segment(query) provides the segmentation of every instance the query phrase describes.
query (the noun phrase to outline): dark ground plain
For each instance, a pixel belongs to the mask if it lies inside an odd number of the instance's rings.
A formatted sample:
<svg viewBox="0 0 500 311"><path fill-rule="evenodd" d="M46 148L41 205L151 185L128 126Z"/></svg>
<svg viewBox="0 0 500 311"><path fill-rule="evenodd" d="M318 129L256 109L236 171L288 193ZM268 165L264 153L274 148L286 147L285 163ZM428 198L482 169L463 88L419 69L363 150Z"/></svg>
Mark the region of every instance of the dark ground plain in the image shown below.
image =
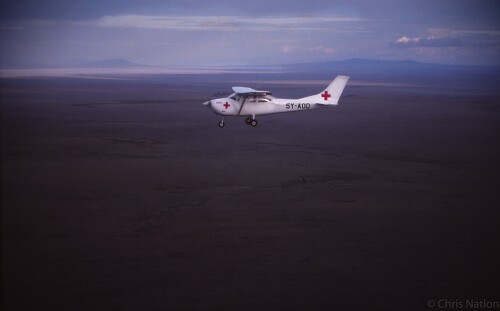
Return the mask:
<svg viewBox="0 0 500 311"><path fill-rule="evenodd" d="M500 300L500 254L499 169L500 97L488 77L491 89L468 88L438 78L427 86L367 85L353 76L339 107L294 114L262 116L258 128L246 126L243 119L228 119L224 130L216 126L219 119L200 104L217 92L227 92L234 84L272 90L277 97L301 97L322 91L323 84L264 84L243 82L287 78L275 75L185 75L141 78L136 80L92 79L1 79L1 167L3 251L3 310L345 310L349 309L428 310L428 301Z"/></svg>

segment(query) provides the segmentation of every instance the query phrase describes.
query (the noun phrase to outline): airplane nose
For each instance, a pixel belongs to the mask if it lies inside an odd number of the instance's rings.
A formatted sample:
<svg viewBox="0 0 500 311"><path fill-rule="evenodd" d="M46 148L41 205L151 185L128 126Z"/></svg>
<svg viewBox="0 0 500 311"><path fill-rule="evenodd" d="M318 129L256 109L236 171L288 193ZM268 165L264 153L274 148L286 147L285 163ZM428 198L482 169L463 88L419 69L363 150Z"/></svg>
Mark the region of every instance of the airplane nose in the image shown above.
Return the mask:
<svg viewBox="0 0 500 311"><path fill-rule="evenodd" d="M203 105L211 109L215 114L219 114L219 113L217 109L216 105L213 104L213 100L210 100L205 102L201 105Z"/></svg>

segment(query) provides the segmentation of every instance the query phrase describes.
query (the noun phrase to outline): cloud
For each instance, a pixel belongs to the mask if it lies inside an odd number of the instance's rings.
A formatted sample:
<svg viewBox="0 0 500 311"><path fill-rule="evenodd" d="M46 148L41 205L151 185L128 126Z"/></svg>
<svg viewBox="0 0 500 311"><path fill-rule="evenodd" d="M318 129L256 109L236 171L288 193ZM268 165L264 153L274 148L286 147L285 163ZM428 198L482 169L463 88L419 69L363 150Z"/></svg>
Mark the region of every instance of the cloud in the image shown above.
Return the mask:
<svg viewBox="0 0 500 311"><path fill-rule="evenodd" d="M338 30L338 23L350 23L363 21L363 19L352 17L331 16L311 17L274 16L270 17L220 16L172 16L128 15L120 15L116 16L105 16L93 21L87 22L75 22L75 24L88 25L99 27L134 28L157 29L194 30L217 30L224 31L247 30L281 30L285 29L304 30Z"/></svg>
<svg viewBox="0 0 500 311"><path fill-rule="evenodd" d="M454 37L433 37L433 36L425 38L417 37L413 37L415 38L403 36L393 42L393 45L399 47L409 47L407 48L416 47L459 47L464 45L464 42L458 38Z"/></svg>
<svg viewBox="0 0 500 311"><path fill-rule="evenodd" d="M428 28L428 30L427 31L430 36L437 37L448 37L453 35L453 30L448 28Z"/></svg>
<svg viewBox="0 0 500 311"><path fill-rule="evenodd" d="M331 54L335 53L337 49L336 48L326 47L321 45L317 45L315 46L310 48L307 50L314 52L321 52L327 54Z"/></svg>

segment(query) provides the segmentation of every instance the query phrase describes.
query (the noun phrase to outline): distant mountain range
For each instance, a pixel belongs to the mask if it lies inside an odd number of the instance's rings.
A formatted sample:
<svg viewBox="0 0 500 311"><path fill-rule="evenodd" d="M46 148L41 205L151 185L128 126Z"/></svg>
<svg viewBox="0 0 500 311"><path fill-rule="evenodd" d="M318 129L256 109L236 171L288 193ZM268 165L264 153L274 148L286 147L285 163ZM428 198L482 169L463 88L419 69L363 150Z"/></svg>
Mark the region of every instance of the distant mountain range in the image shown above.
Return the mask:
<svg viewBox="0 0 500 311"><path fill-rule="evenodd" d="M282 67L293 70L308 71L318 72L335 70L336 71L359 72L381 72L385 73L401 71L402 72L409 71L413 72L436 71L472 70L476 69L485 70L498 70L499 67L476 66L466 65L453 65L433 63L424 63L408 60L399 61L381 60L376 60L355 58L341 61L334 61L307 63L286 64Z"/></svg>
<svg viewBox="0 0 500 311"><path fill-rule="evenodd" d="M108 59L106 60L89 62L85 62L78 65L76 65L76 67L83 68L120 68L141 67L149 67L146 65L137 64L124 59Z"/></svg>
<svg viewBox="0 0 500 311"><path fill-rule="evenodd" d="M285 64L274 66L265 66L269 68L275 67L277 71L288 71L318 73L323 72L343 72L344 74L363 73L389 74L400 73L431 73L441 71L453 72L456 71L485 71L499 73L500 67L456 65L422 63L416 61L406 60L400 61L354 58L349 60L303 63ZM117 69L121 68L154 67L162 67L160 66L151 66L134 63L125 59L110 59L98 61L88 61L80 59L75 59L64 64L54 65L39 63L1 62L0 68L24 69L53 68L91 68L95 69L104 68L110 68ZM248 66L239 68L245 69L258 67L260 66ZM224 66L216 66L213 68L224 68Z"/></svg>

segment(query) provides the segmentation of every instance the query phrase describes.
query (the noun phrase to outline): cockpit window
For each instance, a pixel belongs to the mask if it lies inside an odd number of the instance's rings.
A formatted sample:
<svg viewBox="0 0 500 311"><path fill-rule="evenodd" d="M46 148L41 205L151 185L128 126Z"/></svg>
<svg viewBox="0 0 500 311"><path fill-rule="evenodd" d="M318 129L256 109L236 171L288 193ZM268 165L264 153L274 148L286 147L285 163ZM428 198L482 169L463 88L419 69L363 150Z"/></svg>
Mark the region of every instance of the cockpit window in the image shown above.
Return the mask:
<svg viewBox="0 0 500 311"><path fill-rule="evenodd" d="M245 100L245 102L260 102L258 103L268 102L272 101L273 96L243 96L239 94L235 93L231 95L230 94L229 98L234 100L240 102L243 100Z"/></svg>

